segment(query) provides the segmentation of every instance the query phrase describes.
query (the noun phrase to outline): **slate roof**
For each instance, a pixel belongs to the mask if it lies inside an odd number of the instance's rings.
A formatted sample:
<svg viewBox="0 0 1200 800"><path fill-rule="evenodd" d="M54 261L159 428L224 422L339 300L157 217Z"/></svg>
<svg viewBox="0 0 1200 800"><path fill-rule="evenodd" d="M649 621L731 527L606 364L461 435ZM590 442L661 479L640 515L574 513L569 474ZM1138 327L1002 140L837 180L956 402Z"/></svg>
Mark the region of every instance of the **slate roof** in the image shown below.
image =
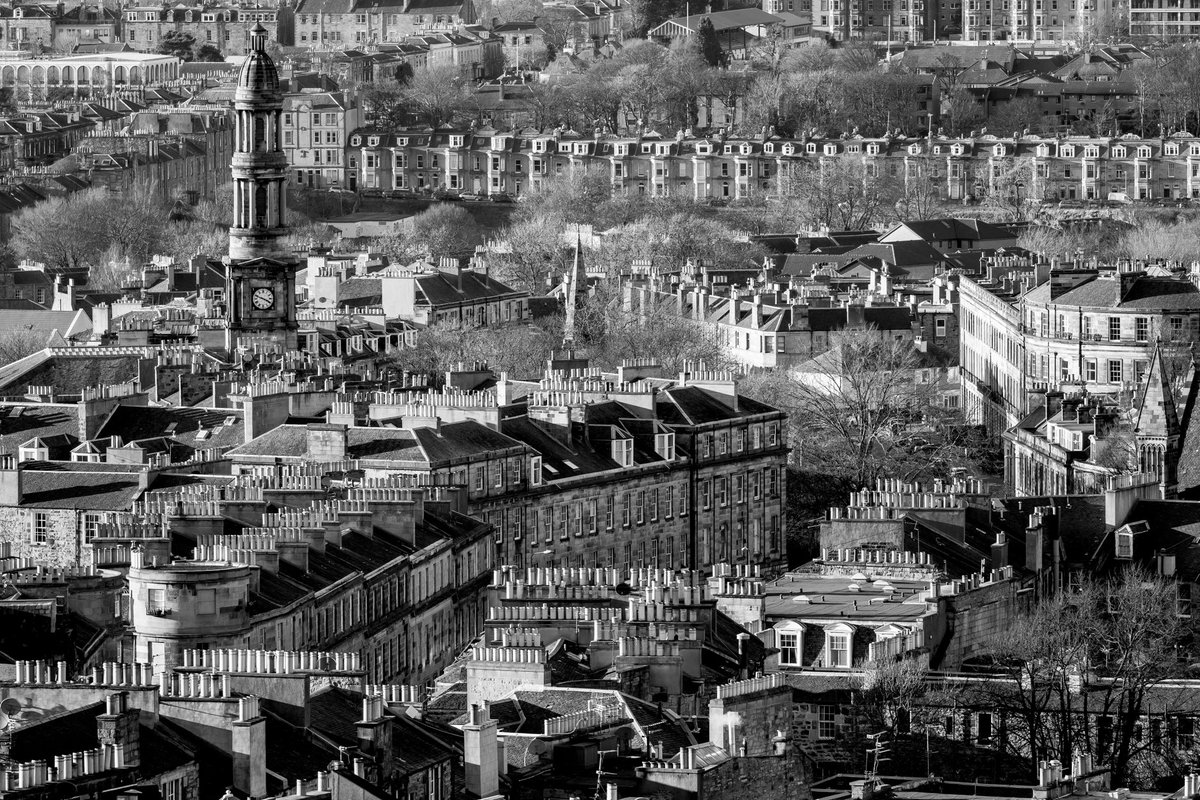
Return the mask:
<svg viewBox="0 0 1200 800"><path fill-rule="evenodd" d="M240 409L219 409L131 406L122 405L117 407L97 432L96 438L119 436L125 444L155 438L164 437L189 450L233 447L242 444L244 439L243 417ZM190 453L183 454L176 451L175 456L186 458ZM197 437L206 431L202 438Z"/></svg>
<svg viewBox="0 0 1200 800"><path fill-rule="evenodd" d="M134 472L115 473L110 471L84 472L75 470L23 469L22 474L22 507L49 509L72 509L106 511L128 510L133 502L143 491L139 483L139 474Z"/></svg>
<svg viewBox="0 0 1200 800"><path fill-rule="evenodd" d="M63 436L70 437L74 440L72 446L78 444L79 422L78 411L72 405L29 404L27 405L8 405L0 406L0 454L16 454L18 446L31 439L37 437L45 438Z"/></svg>
<svg viewBox="0 0 1200 800"><path fill-rule="evenodd" d="M342 746L353 747L358 745L357 723L362 717L362 696L334 686L311 696L309 708L312 728ZM435 741L407 718L393 715L392 764L403 774L410 774L424 770L440 762L456 759L454 752Z"/></svg>
<svg viewBox="0 0 1200 800"><path fill-rule="evenodd" d="M1176 311L1200 311L1200 290L1190 280L1144 275L1134 280L1122 298L1120 294L1121 281L1115 277L1099 276L1069 290L1051 301L1049 282L1045 282L1024 295L1027 301L1037 303L1053 303L1064 306L1079 306L1089 308L1138 309Z"/></svg>

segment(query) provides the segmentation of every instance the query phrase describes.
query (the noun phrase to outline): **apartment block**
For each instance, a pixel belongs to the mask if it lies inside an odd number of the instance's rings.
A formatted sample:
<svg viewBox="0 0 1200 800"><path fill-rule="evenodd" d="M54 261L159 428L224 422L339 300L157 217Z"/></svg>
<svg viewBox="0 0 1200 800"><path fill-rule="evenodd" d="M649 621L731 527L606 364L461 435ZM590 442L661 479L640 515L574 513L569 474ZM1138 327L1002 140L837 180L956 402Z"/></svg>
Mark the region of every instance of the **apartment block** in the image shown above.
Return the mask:
<svg viewBox="0 0 1200 800"><path fill-rule="evenodd" d="M484 194L522 194L551 179L583 169L597 169L608 175L617 194L739 199L786 194L790 181L803 179L800 172L841 162L862 163L869 174L901 181L932 181L943 199L961 202L982 199L1001 181L1014 174L1021 176L1021 190L1030 201L1103 200L1114 192L1133 199L1180 199L1200 197L1200 138L1179 135L1156 139L1022 136L1002 137L986 134L972 138L910 137L802 139L671 139L652 134L636 138L589 137L550 131L535 134L509 131L431 131L427 128L395 131L364 129L354 131L347 141L354 153L359 186L386 189L443 189Z"/></svg>
<svg viewBox="0 0 1200 800"><path fill-rule="evenodd" d="M287 5L255 7L194 5L190 6L181 4L173 7L158 5L135 5L126 7L122 13L122 38L134 50L154 52L160 47L165 37L173 33L193 36L196 46L211 45L226 55L243 55L249 46L251 30L258 24L267 28L269 39L283 45L291 45L291 9Z"/></svg>
<svg viewBox="0 0 1200 800"><path fill-rule="evenodd" d="M296 184L312 188L354 188L353 183L347 173L344 155L350 132L361 126L361 109L356 98L343 92L305 92L285 96L282 120L283 151L287 154L288 169Z"/></svg>

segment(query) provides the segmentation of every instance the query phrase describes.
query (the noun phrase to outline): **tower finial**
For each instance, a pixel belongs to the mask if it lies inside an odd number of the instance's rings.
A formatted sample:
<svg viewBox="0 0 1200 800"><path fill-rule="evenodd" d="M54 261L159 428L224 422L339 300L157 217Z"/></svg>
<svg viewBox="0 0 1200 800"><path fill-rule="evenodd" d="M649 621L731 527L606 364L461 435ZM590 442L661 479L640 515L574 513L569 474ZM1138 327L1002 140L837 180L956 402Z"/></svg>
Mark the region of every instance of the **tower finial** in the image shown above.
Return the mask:
<svg viewBox="0 0 1200 800"><path fill-rule="evenodd" d="M265 49L268 36L268 31L259 21L250 32L250 48L252 52L258 53L265 52Z"/></svg>

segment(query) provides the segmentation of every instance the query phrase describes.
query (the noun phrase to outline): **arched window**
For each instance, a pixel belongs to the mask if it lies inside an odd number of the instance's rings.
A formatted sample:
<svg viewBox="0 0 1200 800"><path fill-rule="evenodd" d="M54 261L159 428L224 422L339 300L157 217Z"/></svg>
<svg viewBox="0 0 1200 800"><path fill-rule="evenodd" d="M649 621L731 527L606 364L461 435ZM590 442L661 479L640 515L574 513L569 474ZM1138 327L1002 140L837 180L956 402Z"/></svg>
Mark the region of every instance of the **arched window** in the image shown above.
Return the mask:
<svg viewBox="0 0 1200 800"><path fill-rule="evenodd" d="M266 184L260 184L255 187L254 208L254 221L255 227L267 227L268 193Z"/></svg>

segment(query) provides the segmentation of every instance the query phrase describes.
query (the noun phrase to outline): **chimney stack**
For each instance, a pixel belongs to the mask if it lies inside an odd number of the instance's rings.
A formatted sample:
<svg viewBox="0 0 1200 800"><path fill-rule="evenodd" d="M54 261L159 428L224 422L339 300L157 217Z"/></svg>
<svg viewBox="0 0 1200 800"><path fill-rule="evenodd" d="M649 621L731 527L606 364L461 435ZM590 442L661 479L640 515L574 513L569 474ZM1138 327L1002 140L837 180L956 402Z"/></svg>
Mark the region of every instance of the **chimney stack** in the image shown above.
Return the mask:
<svg viewBox="0 0 1200 800"><path fill-rule="evenodd" d="M486 797L496 794L499 788L499 779L497 737L498 724L491 719L486 704L473 704L469 707L469 722L463 727L464 737L464 757L467 791L478 797Z"/></svg>

